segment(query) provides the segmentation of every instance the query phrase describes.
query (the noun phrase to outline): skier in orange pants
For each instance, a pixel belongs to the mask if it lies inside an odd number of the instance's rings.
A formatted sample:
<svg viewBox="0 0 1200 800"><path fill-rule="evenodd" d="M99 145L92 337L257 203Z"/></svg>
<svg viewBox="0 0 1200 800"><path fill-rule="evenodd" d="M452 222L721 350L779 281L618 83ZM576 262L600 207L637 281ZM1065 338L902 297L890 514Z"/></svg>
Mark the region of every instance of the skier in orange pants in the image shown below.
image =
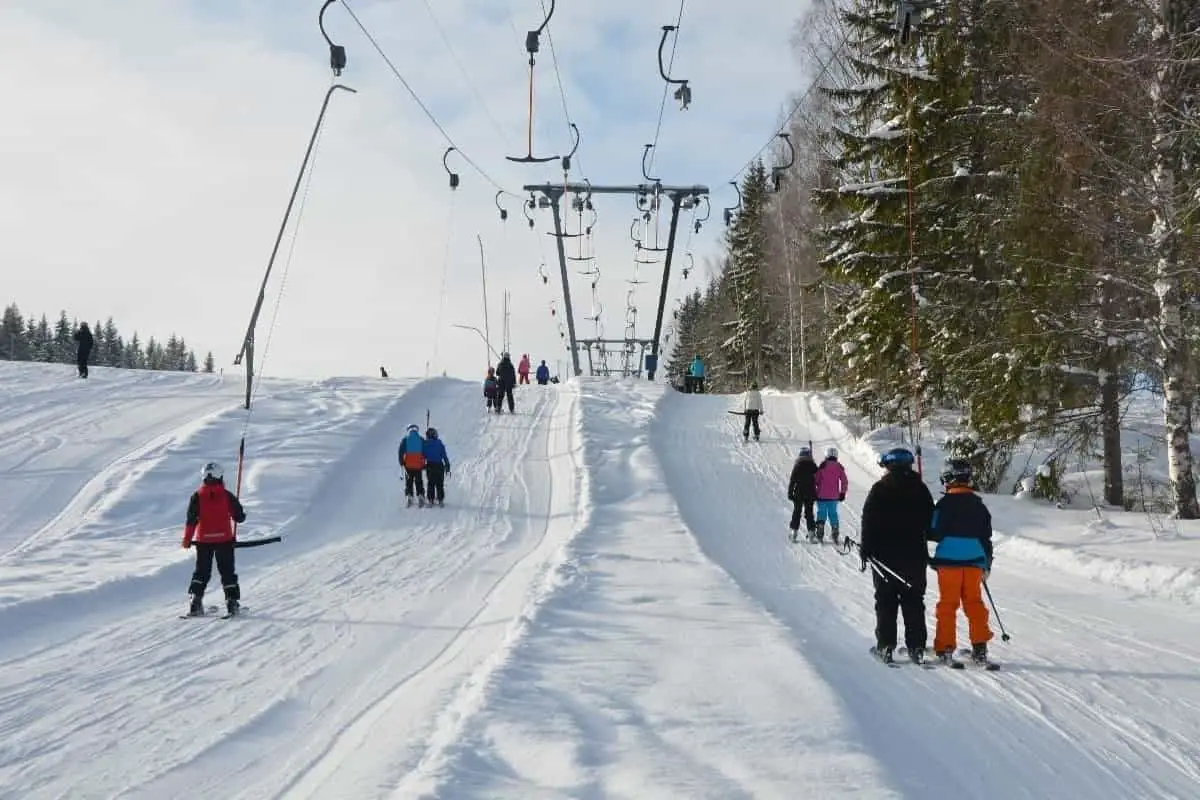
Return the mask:
<svg viewBox="0 0 1200 800"><path fill-rule="evenodd" d="M973 488L973 469L968 461L957 459L949 460L940 476L946 492L935 506L929 538L938 544L930 563L938 575L939 599L936 606L935 653L942 662L951 664L956 644L957 612L960 604L967 618L973 661L981 665L987 664L987 643L993 636L989 626L988 610L983 598L983 584L990 572L993 554L991 516L985 504Z"/></svg>

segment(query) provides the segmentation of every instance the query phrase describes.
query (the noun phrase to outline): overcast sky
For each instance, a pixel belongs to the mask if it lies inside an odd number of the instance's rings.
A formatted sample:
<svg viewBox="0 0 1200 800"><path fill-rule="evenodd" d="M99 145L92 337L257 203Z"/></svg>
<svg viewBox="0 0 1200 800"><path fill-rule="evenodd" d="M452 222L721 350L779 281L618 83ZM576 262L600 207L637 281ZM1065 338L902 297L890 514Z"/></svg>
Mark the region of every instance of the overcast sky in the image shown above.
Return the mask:
<svg viewBox="0 0 1200 800"><path fill-rule="evenodd" d="M321 0L6 0L0 7L0 85L6 103L0 130L0 299L32 312L94 320L114 316L126 334L183 335L201 356L210 349L227 372L239 349L270 249L329 80L328 51L316 23ZM375 375L381 363L394 375L480 375L486 351L478 337L452 324L485 325L477 233L485 246L491 336L500 347L503 291L511 292L511 349L569 368L557 321L565 318L549 211L538 211L536 235L527 228L518 200L505 196L509 222L501 224L492 185L454 153L449 158L462 183L452 194L441 160L448 143L409 95L339 1L325 14L329 35L349 51L341 81L359 93L334 93L316 152L306 202L297 205L268 290L257 342L261 359L285 271L287 276L265 370L271 376ZM684 112L668 97L652 174L667 183L711 185L713 215L700 235L688 237L682 224L677 267L690 247L697 268L688 280L673 276L667 322L675 299L703 280L702 261L716 251L722 208L736 202L728 182L775 133L786 96L804 85L787 42L802 5L792 0L686 0L673 71L693 86L694 104ZM522 165L504 160L525 150L527 70L523 33L542 22L541 0L350 0L349 5L458 146L499 185L520 196L522 184L563 180L558 164ZM679 0L559 1L535 69L535 154L557 154L569 148L568 130L550 46L552 38L570 115L583 134L571 177L606 184L640 182L642 146L654 139L663 87L655 61L662 25L675 23ZM622 338L626 329L628 290L636 289L637 335L651 335L662 267L643 265L634 285L633 198L597 198L595 239L604 336ZM578 335L595 336L590 282L573 262L571 287ZM551 282L538 277L544 258Z"/></svg>

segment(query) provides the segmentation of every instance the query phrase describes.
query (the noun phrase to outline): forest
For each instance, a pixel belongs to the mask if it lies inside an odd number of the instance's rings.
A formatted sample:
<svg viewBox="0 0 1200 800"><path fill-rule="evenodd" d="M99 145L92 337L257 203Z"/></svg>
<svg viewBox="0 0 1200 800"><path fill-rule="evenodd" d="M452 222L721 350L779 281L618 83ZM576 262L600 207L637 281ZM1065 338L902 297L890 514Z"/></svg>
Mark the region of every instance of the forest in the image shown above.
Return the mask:
<svg viewBox="0 0 1200 800"><path fill-rule="evenodd" d="M753 380L764 386L835 390L874 424L901 424L919 444L923 423L934 410L957 413L961 454L985 465L1002 464L1022 437L1070 434L1103 457L1106 502L1120 505L1122 475L1120 430L1123 401L1133 392L1154 392L1162 398L1164 440L1176 517L1200 518L1190 435L1200 372L1200 278L1196 216L1200 187L1196 91L1200 86L1200 3L1105 0L814 0L793 31L800 78L782 129L787 135L745 168L720 262L706 264L710 280L675 310L673 353L666 370L677 384L694 354L703 356L712 392L740 392Z"/></svg>
<svg viewBox="0 0 1200 800"><path fill-rule="evenodd" d="M215 368L213 356L210 352L199 366L195 354L187 345L184 339L173 334L163 343L152 336L143 341L137 331L126 341L110 316L104 323L98 322L90 325L95 342L89 361L89 365L131 369L202 372L213 373ZM69 318L65 310L61 311L56 322L51 323L44 313L39 319L24 316L14 302L5 308L0 321L0 360L75 364L78 344L72 338L79 325L78 320Z"/></svg>

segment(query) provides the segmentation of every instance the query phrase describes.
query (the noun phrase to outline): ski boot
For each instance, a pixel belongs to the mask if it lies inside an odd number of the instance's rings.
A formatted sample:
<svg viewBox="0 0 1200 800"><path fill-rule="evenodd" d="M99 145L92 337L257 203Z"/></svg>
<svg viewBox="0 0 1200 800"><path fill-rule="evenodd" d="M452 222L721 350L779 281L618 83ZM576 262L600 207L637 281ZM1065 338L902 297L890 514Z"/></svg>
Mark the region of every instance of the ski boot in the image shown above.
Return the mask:
<svg viewBox="0 0 1200 800"><path fill-rule="evenodd" d="M922 645L918 647L912 647L908 648L908 656L911 662L917 665L923 665L925 662L925 649Z"/></svg>
<svg viewBox="0 0 1200 800"><path fill-rule="evenodd" d="M189 608L186 616L203 616L205 612L203 604L203 595L197 594L191 594L190 599Z"/></svg>
<svg viewBox="0 0 1200 800"><path fill-rule="evenodd" d="M237 616L240 610L240 601L235 599L231 599L226 602L227 615L228 617Z"/></svg>
<svg viewBox="0 0 1200 800"><path fill-rule="evenodd" d="M831 525L831 532L832 542L835 546L839 544L839 526L835 525Z"/></svg>
<svg viewBox="0 0 1200 800"><path fill-rule="evenodd" d="M825 525L824 521L818 521L815 525L811 534L810 535L810 541L817 543L824 543Z"/></svg>
<svg viewBox="0 0 1200 800"><path fill-rule="evenodd" d="M971 659L975 665L983 667L989 664L987 645L986 643L972 644Z"/></svg>
<svg viewBox="0 0 1200 800"><path fill-rule="evenodd" d="M799 540L799 536L798 529L789 529L789 540L793 543L797 543Z"/></svg>
<svg viewBox="0 0 1200 800"><path fill-rule="evenodd" d="M877 658L879 658L883 663L888 664L894 663L894 647L888 646L881 646L877 645L874 652Z"/></svg>
<svg viewBox="0 0 1200 800"><path fill-rule="evenodd" d="M426 504L424 496L418 496L418 507L423 508Z"/></svg>
<svg viewBox="0 0 1200 800"><path fill-rule="evenodd" d="M407 496L406 499L406 507L411 507L413 504L413 497L411 496Z"/></svg>
<svg viewBox="0 0 1200 800"><path fill-rule="evenodd" d="M953 669L964 669L963 664L955 660L953 647L936 653L937 663Z"/></svg>

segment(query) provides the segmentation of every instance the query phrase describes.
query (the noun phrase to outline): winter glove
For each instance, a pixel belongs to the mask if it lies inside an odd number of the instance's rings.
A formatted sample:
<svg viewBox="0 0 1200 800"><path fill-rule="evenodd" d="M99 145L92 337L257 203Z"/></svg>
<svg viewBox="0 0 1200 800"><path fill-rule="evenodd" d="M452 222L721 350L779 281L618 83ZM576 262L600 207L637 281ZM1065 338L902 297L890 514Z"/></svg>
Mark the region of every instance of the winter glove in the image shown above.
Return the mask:
<svg viewBox="0 0 1200 800"><path fill-rule="evenodd" d="M190 541L185 539L181 543L181 549L189 549L191 545Z"/></svg>
<svg viewBox="0 0 1200 800"><path fill-rule="evenodd" d="M843 492L841 495L840 493L839 498L838 497L839 502L844 502L846 496Z"/></svg>

